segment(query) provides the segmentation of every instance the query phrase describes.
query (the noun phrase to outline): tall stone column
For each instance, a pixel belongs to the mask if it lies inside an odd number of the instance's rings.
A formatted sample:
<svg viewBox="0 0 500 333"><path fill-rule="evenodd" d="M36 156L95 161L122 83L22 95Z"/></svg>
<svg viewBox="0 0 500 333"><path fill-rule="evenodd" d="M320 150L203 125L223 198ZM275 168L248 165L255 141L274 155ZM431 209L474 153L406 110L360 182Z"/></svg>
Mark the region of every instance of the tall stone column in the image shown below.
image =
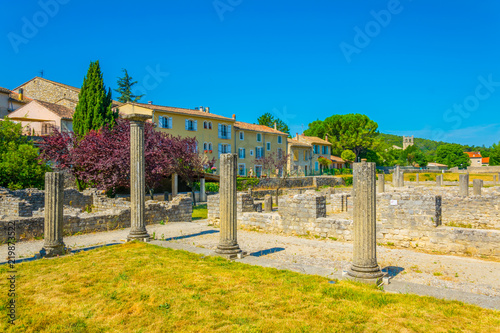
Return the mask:
<svg viewBox="0 0 500 333"><path fill-rule="evenodd" d="M436 175L436 186L442 186L443 184L443 176L441 175Z"/></svg>
<svg viewBox="0 0 500 333"><path fill-rule="evenodd" d="M399 175L399 179L398 183L399 187L403 187L404 185L404 172L402 171L400 171Z"/></svg>
<svg viewBox="0 0 500 333"><path fill-rule="evenodd" d="M482 189L483 185L483 180L479 179L474 179L473 182L473 194L479 196L481 196Z"/></svg>
<svg viewBox="0 0 500 333"><path fill-rule="evenodd" d="M401 186L399 184L400 177L399 175L400 173L400 169L399 165L397 165L394 170L393 173L393 187L397 187Z"/></svg>
<svg viewBox="0 0 500 333"><path fill-rule="evenodd" d="M353 253L353 262L347 273L349 277L364 282L378 284L384 275L381 271L377 263L376 252L376 204L375 181L375 163L362 161L363 162L354 164L354 182L353 187L354 191L353 226L353 238L354 242Z"/></svg>
<svg viewBox="0 0 500 333"><path fill-rule="evenodd" d="M215 252L224 256L230 259L237 257L242 251L237 242L237 192L236 188L237 170L237 154L220 154L220 187L219 191L220 197L220 241Z"/></svg>
<svg viewBox="0 0 500 333"><path fill-rule="evenodd" d="M459 177L459 196L468 197L469 193L469 174L460 174Z"/></svg>
<svg viewBox="0 0 500 333"><path fill-rule="evenodd" d="M497 182L500 183L500 173L498 173L497 178Z"/></svg>
<svg viewBox="0 0 500 333"><path fill-rule="evenodd" d="M172 197L173 197L177 196L178 192L178 174L174 173L171 177L172 187Z"/></svg>
<svg viewBox="0 0 500 333"><path fill-rule="evenodd" d="M264 202L264 211L267 212L272 212L272 206L273 202L272 197L271 195L265 195Z"/></svg>
<svg viewBox="0 0 500 333"><path fill-rule="evenodd" d="M419 173L416 173L416 185L419 185Z"/></svg>
<svg viewBox="0 0 500 333"><path fill-rule="evenodd" d="M385 176L384 174L380 174L378 175L377 184L377 193L384 193L385 191Z"/></svg>
<svg viewBox="0 0 500 333"><path fill-rule="evenodd" d="M150 115L138 114L126 114L123 118L130 120L130 188L131 210L131 228L126 241L138 240L143 241L149 241L150 237L146 229L144 217L145 203L145 168L144 145L144 122L152 117Z"/></svg>
<svg viewBox="0 0 500 333"><path fill-rule="evenodd" d="M44 231L44 245L41 252L42 256L51 257L65 254L65 245L63 241L63 210L64 188L64 177L62 173L54 172L47 172L45 175L45 208Z"/></svg>
<svg viewBox="0 0 500 333"><path fill-rule="evenodd" d="M206 196L205 179L206 178L201 178L200 181L200 196L199 200L203 202L205 202L207 200Z"/></svg>

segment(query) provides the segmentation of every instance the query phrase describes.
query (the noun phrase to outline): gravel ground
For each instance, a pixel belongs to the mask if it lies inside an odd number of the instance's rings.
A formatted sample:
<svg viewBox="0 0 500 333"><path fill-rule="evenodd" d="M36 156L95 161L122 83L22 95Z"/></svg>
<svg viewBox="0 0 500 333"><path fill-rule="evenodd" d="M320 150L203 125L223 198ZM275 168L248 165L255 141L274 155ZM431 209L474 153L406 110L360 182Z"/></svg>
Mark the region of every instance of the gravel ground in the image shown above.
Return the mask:
<svg viewBox="0 0 500 333"><path fill-rule="evenodd" d="M378 262L382 268L392 267L388 270L393 275L393 281L407 282L489 296L500 296L500 263L470 258L455 256L426 254L403 249L394 249L383 247L377 247ZM298 237L263 233L243 230L238 230L238 241L241 248L251 254L257 255L262 254L261 259L270 259L297 266L314 266L331 269L332 273L337 273L347 268L352 257L352 244L330 240L309 239ZM214 250L219 240L218 229L209 226L205 219L194 223L172 223L165 225L154 225L147 228L149 233L159 239L165 238L171 242L199 247ZM106 244L123 242L128 234L128 229L66 237L64 238L66 245L74 249ZM16 246L16 258L26 258L34 256L43 247L43 240L37 241L19 242ZM0 257L7 258L7 245L1 245L0 250Z"/></svg>

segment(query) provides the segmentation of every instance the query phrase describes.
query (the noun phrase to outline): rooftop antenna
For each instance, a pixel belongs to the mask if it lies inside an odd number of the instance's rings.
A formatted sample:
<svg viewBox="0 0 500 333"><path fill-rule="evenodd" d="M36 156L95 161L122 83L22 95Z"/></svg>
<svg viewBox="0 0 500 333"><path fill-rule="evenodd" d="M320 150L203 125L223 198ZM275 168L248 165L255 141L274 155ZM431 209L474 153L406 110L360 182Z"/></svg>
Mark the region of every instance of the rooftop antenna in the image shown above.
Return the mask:
<svg viewBox="0 0 500 333"><path fill-rule="evenodd" d="M40 77L43 78L44 76L44 70L43 69L38 73L40 73Z"/></svg>

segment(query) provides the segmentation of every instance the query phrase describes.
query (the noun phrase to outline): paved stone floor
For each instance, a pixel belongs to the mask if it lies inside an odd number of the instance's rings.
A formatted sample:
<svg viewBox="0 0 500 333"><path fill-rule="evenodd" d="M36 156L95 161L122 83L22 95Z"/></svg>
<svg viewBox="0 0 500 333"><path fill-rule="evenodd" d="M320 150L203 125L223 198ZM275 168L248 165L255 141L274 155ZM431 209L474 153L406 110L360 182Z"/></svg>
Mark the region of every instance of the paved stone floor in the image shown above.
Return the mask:
<svg viewBox="0 0 500 333"><path fill-rule="evenodd" d="M413 293L449 299L455 299L489 308L500 309L500 263L465 257L427 254L408 250L377 247L379 265L392 276L390 284L383 287L387 292ZM291 270L308 274L316 274L333 278L341 278L341 272L347 268L352 257L352 244L350 243L323 239L319 240L249 231L238 230L238 241L241 248L250 255L238 261L250 264ZM147 226L148 232L156 238L152 243L162 246L185 250L212 256L219 239L219 230L208 225L206 219L190 223L175 223ZM64 243L73 249L81 249L98 245L124 242L129 230L127 229L67 237ZM19 259L32 257L43 247L43 240L38 241L19 242L16 247L16 255ZM7 246L3 244L0 248L0 258L7 258Z"/></svg>

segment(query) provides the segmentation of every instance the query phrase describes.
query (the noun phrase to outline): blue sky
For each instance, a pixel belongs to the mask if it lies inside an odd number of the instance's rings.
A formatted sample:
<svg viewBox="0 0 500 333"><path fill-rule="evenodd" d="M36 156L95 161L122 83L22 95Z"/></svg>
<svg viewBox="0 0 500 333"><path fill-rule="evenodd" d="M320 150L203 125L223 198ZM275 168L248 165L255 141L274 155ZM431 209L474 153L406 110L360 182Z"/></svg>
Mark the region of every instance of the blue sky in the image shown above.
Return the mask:
<svg viewBox="0 0 500 333"><path fill-rule="evenodd" d="M492 0L476 1L436 1L422 0L360 1L336 0L286 1L238 0L146 1L40 0L42 1L3 2L0 29L0 86L12 89L43 71L45 78L80 87L91 60L100 60L106 84L114 88L123 67L139 82L140 89L147 93L142 102L152 101L156 104L191 108L208 105L212 112L227 116L236 114L238 120L254 123L259 115L269 111L289 124L293 133L302 131L311 122L334 114L364 113L377 122L381 132L485 146L500 142L500 2Z"/></svg>

